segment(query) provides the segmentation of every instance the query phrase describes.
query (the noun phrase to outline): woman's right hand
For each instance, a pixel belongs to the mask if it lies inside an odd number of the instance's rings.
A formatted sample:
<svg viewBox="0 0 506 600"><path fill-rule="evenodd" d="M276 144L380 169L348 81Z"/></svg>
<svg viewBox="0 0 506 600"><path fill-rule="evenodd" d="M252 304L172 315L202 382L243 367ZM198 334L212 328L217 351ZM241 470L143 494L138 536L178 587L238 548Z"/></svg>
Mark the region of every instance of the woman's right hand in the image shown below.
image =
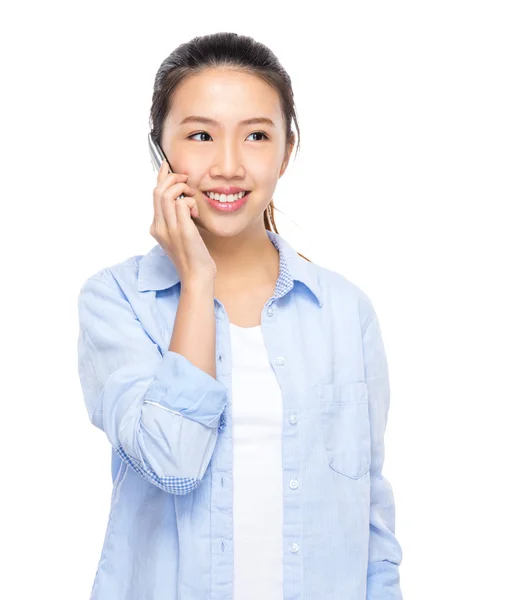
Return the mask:
<svg viewBox="0 0 506 600"><path fill-rule="evenodd" d="M163 160L157 178L157 184L153 191L154 209L154 219L149 231L173 262L178 272L182 285L203 280L214 279L217 269L204 241L191 217L198 217L198 207L193 197L197 192L186 184L189 175L169 173L167 161ZM175 200L182 194L186 195L183 199Z"/></svg>

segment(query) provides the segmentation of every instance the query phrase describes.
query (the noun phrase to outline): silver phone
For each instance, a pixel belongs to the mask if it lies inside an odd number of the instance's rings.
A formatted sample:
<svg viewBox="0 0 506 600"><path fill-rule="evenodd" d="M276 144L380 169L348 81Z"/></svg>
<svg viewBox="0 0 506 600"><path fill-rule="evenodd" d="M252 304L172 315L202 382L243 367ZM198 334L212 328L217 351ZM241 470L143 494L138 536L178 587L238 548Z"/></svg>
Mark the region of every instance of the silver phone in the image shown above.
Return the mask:
<svg viewBox="0 0 506 600"><path fill-rule="evenodd" d="M158 172L164 159L165 159L168 165L169 173L173 173L173 169L172 169L168 160L165 154L159 144L155 141L150 132L148 135L148 143L151 160L154 170ZM183 193L176 199L181 199L185 197Z"/></svg>

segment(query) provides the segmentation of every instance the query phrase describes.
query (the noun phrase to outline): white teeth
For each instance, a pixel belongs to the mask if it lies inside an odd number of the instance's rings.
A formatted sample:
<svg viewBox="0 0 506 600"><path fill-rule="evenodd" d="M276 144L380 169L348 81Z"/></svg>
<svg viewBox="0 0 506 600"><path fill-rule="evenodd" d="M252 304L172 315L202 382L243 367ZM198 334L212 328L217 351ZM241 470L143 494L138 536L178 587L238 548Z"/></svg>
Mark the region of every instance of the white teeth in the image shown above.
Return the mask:
<svg viewBox="0 0 506 600"><path fill-rule="evenodd" d="M237 194L229 195L213 193L214 192L205 192L207 196L211 198L212 199L217 200L221 202L233 202L243 197L247 193L243 191Z"/></svg>

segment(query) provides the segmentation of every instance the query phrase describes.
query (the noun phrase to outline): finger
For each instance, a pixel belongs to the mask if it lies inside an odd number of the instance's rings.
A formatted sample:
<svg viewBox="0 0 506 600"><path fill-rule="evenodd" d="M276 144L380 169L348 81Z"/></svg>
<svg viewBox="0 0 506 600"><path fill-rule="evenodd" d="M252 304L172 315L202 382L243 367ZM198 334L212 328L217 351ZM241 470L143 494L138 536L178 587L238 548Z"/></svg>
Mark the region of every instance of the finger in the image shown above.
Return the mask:
<svg viewBox="0 0 506 600"><path fill-rule="evenodd" d="M192 197L196 195L196 190L192 188L183 182L178 182L168 187L162 195L162 198L166 196L174 200L182 194L186 197Z"/></svg>
<svg viewBox="0 0 506 600"><path fill-rule="evenodd" d="M186 199L175 200L175 209L177 221L178 234L182 237L180 238L187 240L191 239L194 234L195 226L191 218L190 213L190 208L184 200Z"/></svg>
<svg viewBox="0 0 506 600"><path fill-rule="evenodd" d="M196 199L195 195L194 197L186 198L185 199L187 206L189 207L190 215L194 217L199 217L198 204L196 200Z"/></svg>
<svg viewBox="0 0 506 600"><path fill-rule="evenodd" d="M176 196L168 191L160 197L160 204L162 215L163 215L164 225L171 236L173 236L177 227L177 220L175 204L177 202L175 199L180 192L176 193Z"/></svg>
<svg viewBox="0 0 506 600"><path fill-rule="evenodd" d="M175 203L180 202L186 203L187 199L187 196L194 196L196 191L185 183L181 182L170 186L162 195L160 201L161 210L168 230L173 236L177 228L178 223L175 206ZM177 199L182 193L186 196L179 201ZM191 202L192 198L188 198L188 201Z"/></svg>
<svg viewBox="0 0 506 600"><path fill-rule="evenodd" d="M162 197L167 196L173 199L177 197L182 194L189 195L193 195L191 188L182 180L182 176L173 175L171 174L155 188L155 193L160 195Z"/></svg>
<svg viewBox="0 0 506 600"><path fill-rule="evenodd" d="M162 228L164 217L162 207L164 201L163 198L166 195L173 200L182 193L192 196L197 192L188 186L188 185L181 181L175 184L173 183L178 175L176 174L170 174L165 181L154 188L153 193L155 221ZM179 175L180 179L188 176L184 175Z"/></svg>
<svg viewBox="0 0 506 600"><path fill-rule="evenodd" d="M153 220L156 228L161 229L164 224L164 219L162 210L161 205L161 196L158 192L158 188L153 189L153 200L154 218Z"/></svg>
<svg viewBox="0 0 506 600"><path fill-rule="evenodd" d="M161 182L166 176L168 173L168 165L167 160L163 159L158 172L157 177L157 183Z"/></svg>
<svg viewBox="0 0 506 600"><path fill-rule="evenodd" d="M177 199L182 193L186 196L193 196L198 192L185 183L181 182L169 187L162 195L160 199L160 204L164 220L165 220L168 230L174 232L177 227L177 220L174 203L179 201ZM186 198L179 200L184 202Z"/></svg>
<svg viewBox="0 0 506 600"><path fill-rule="evenodd" d="M199 215L198 208L198 204L196 200L196 189L190 188L191 192L184 192L186 196L178 201L181 202L185 202L188 207L190 215L194 217L198 217Z"/></svg>
<svg viewBox="0 0 506 600"><path fill-rule="evenodd" d="M184 203L187 205L190 216L194 217L198 217L199 215L198 209L198 205L196 200L195 197L189 197L185 196L184 198L180 199L176 199L177 204L178 203Z"/></svg>
<svg viewBox="0 0 506 600"><path fill-rule="evenodd" d="M164 157L160 166L157 176L157 184L163 181L169 176L174 176L176 177L181 176L185 176L186 174L179 173L171 171L167 161Z"/></svg>
<svg viewBox="0 0 506 600"><path fill-rule="evenodd" d="M162 194L170 187L178 183L186 182L189 176L185 174L168 173L159 180L157 180L157 184L155 188L158 192L158 193Z"/></svg>

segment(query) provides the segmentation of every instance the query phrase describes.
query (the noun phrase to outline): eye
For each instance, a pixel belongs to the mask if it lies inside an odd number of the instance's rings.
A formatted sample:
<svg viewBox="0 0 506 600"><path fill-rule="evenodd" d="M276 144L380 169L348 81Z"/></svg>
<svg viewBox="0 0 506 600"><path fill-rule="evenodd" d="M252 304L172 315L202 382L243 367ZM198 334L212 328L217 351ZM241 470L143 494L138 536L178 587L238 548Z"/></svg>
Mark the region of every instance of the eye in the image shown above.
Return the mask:
<svg viewBox="0 0 506 600"><path fill-rule="evenodd" d="M269 139L267 135L263 132L259 131L258 132L254 132L249 135L260 135L267 139Z"/></svg>
<svg viewBox="0 0 506 600"><path fill-rule="evenodd" d="M196 136L199 135L205 135L210 137L208 133L203 131L202 132L198 132L193 134L187 137L189 138L186 139L192 139ZM268 140L269 138L265 132L259 131L258 132L254 132L249 135L248 138L252 135L258 135L258 134L262 136L266 139ZM203 140L196 140L199 141L205 141ZM260 141L262 140L257 140Z"/></svg>
<svg viewBox="0 0 506 600"><path fill-rule="evenodd" d="M196 133L191 135L186 139L191 139L196 136L199 135L205 135L209 136L209 134L205 132L198 132ZM199 141L203 141L201 140L196 140Z"/></svg>

